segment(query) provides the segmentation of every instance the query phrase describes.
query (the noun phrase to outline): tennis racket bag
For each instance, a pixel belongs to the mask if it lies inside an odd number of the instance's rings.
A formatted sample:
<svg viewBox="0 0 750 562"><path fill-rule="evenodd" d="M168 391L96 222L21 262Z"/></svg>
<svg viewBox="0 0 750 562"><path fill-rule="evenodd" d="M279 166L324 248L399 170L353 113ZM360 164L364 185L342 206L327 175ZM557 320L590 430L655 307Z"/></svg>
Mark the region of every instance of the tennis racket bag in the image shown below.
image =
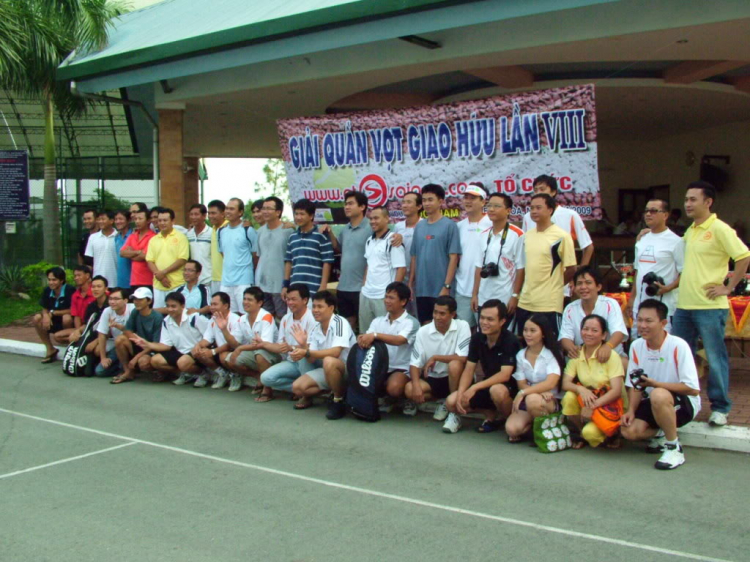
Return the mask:
<svg viewBox="0 0 750 562"><path fill-rule="evenodd" d="M369 349L362 349L357 343L352 347L347 358L347 368L348 384L346 396L346 403L353 416L365 421L374 422L380 419L378 399L384 392L388 374L389 355L386 345L380 341L375 341Z"/></svg>
<svg viewBox="0 0 750 562"><path fill-rule="evenodd" d="M89 319L84 329L80 338L75 342L70 344L65 351L62 362L62 367L64 374L74 377L89 377L93 376L95 364L94 363L95 358L91 355L85 353L85 348L98 334L95 329L100 314L94 312Z"/></svg>

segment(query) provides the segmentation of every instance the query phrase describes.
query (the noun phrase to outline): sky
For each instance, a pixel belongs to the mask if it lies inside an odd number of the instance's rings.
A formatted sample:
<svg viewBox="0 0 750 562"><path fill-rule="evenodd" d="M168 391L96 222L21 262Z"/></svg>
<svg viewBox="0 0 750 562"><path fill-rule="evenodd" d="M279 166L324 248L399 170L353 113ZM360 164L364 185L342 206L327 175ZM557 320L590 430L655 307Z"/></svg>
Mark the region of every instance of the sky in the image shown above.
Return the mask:
<svg viewBox="0 0 750 562"><path fill-rule="evenodd" d="M244 201L253 200L273 194L268 190L255 192L255 182L265 183L265 176L262 169L267 159L233 158L208 158L204 160L207 171L208 178L204 183L203 203L205 204L214 199L218 199L225 202L232 197L239 197ZM281 197L286 205L290 205L288 197Z"/></svg>

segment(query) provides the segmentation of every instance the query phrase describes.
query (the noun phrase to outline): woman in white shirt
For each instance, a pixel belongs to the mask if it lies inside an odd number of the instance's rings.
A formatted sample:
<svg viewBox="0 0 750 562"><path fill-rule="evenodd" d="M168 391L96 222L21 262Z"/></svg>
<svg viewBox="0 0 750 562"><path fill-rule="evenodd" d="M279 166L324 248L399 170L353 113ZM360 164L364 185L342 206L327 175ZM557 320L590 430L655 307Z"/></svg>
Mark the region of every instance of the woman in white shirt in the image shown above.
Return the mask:
<svg viewBox="0 0 750 562"><path fill-rule="evenodd" d="M521 441L524 435L532 430L534 418L556 412L559 406L559 384L564 368L564 361L558 343L555 339L547 319L542 315L533 314L524 324L523 335L526 346L517 353L517 366L513 376L518 382L519 390L514 399L511 415L507 419L505 427L509 442L513 443Z"/></svg>

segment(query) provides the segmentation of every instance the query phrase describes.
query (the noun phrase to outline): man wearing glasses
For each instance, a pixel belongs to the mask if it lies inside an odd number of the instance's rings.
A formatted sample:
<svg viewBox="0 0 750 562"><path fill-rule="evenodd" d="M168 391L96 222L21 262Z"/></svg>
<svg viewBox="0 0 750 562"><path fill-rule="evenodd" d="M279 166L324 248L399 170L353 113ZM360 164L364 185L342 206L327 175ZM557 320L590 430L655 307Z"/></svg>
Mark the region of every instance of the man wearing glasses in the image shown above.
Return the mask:
<svg viewBox="0 0 750 562"><path fill-rule="evenodd" d="M98 339L98 349L101 361L95 370L95 375L99 377L111 377L121 369L116 350L115 341L117 337L123 334L128 319L135 308L134 304L128 302L124 294L124 290L119 288L113 288L108 297L109 306L105 308L97 325Z"/></svg>
<svg viewBox="0 0 750 562"><path fill-rule="evenodd" d="M663 302L668 308L666 331L671 331L671 320L676 310L679 283L684 261L684 247L683 240L666 226L669 215L669 203L661 199L653 199L648 202L644 211L644 218L649 230L637 241L635 248L635 282L632 287L627 306L627 315L634 318L633 337L637 337L633 311L637 311L641 302L649 298L654 298ZM662 281L650 281L660 277ZM647 289L654 294L647 294Z"/></svg>
<svg viewBox="0 0 750 562"><path fill-rule="evenodd" d="M266 296L262 308L280 320L287 312L287 306L281 295L284 278L285 257L289 239L294 230L288 223L283 223L281 219L283 211L283 202L278 197L272 196L264 199L261 211L265 223L258 230L258 273L257 284Z"/></svg>

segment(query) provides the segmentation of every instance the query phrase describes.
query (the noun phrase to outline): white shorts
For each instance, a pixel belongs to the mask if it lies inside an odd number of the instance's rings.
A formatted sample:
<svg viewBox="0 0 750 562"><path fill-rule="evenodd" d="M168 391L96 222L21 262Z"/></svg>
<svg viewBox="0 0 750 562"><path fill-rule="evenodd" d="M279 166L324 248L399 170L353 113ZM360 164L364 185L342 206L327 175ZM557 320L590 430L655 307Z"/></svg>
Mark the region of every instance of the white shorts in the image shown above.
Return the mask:
<svg viewBox="0 0 750 562"><path fill-rule="evenodd" d="M215 293L220 291L221 289L221 281L211 281L209 288L210 292L210 296L211 296Z"/></svg>
<svg viewBox="0 0 750 562"><path fill-rule="evenodd" d="M248 288L252 285L225 286L223 284L219 290L228 294L230 298L230 310L239 314L244 314L243 303L244 290Z"/></svg>
<svg viewBox="0 0 750 562"><path fill-rule="evenodd" d="M166 307L166 300L165 302L166 296L173 290L167 290L165 291L154 288L153 291L154 298L153 300L153 304L152 308L162 308Z"/></svg>
<svg viewBox="0 0 750 562"><path fill-rule="evenodd" d="M324 370L322 367L311 370L304 374L308 375L317 385L321 390L329 390L330 388L326 380Z"/></svg>

